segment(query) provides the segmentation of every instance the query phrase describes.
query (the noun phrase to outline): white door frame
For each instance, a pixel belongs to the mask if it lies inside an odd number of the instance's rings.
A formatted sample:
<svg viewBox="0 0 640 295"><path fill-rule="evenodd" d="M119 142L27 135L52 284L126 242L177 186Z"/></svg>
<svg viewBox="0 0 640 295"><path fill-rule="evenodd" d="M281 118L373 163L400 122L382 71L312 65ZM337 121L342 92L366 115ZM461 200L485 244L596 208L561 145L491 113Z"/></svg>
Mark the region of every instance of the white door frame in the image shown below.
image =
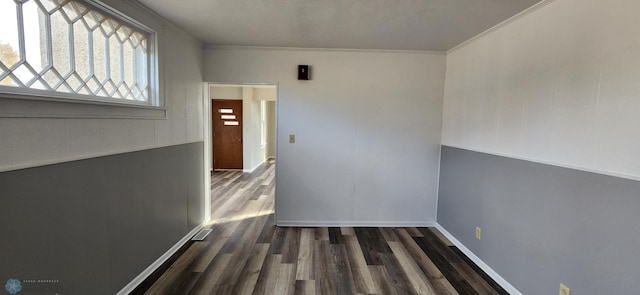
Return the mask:
<svg viewBox="0 0 640 295"><path fill-rule="evenodd" d="M211 158L211 125L211 104L209 83L204 83L203 114L203 124L204 154L204 161L203 170L205 183L203 184L205 193L204 206L204 220L203 224L208 224L211 220L211 173L212 169Z"/></svg>
<svg viewBox="0 0 640 295"><path fill-rule="evenodd" d="M211 172L213 171L212 162L212 132L211 128L212 122L210 88L211 85L227 85L250 86L261 86L268 85L276 87L276 112L275 116L276 138L276 142L278 142L278 110L279 88L279 83L236 83L204 82L203 101L203 119L204 157L205 162L203 171L204 175L205 199L204 209L205 211L203 224L207 224L211 222ZM276 175L275 179L276 183L276 196L277 194L277 163L276 165L275 170ZM277 143L275 152L277 160L278 148ZM274 211L276 207L274 203ZM274 218L276 213L274 212Z"/></svg>

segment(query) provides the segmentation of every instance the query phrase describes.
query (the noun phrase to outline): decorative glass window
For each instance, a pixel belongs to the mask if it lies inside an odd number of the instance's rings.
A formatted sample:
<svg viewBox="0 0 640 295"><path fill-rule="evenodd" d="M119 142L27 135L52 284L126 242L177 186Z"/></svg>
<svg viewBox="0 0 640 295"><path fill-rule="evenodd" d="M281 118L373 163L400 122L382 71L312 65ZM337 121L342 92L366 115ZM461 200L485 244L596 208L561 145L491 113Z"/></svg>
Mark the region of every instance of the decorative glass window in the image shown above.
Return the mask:
<svg viewBox="0 0 640 295"><path fill-rule="evenodd" d="M107 100L146 105L157 105L152 98L150 83L150 44L151 34L101 11L83 2L72 0L0 0L0 92L43 95L54 93L63 93L62 97L66 97L93 100Z"/></svg>

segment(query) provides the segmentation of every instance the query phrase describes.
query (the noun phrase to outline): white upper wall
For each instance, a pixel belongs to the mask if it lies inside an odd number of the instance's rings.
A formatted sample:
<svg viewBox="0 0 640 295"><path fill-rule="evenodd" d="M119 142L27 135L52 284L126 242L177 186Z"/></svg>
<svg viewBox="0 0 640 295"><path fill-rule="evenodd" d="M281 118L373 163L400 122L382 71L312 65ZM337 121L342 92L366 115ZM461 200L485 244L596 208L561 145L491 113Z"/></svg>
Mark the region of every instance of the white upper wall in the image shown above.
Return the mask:
<svg viewBox="0 0 640 295"><path fill-rule="evenodd" d="M210 92L210 99L230 99L243 100L243 88L239 86L234 86L214 85L209 86Z"/></svg>
<svg viewBox="0 0 640 295"><path fill-rule="evenodd" d="M272 157L276 157L276 101L267 101L265 105L266 109L267 139L267 147L266 156L267 158Z"/></svg>
<svg viewBox="0 0 640 295"><path fill-rule="evenodd" d="M278 83L278 149L276 218L279 224L347 225L435 224L438 165L441 130L442 97L444 85L445 59L444 54L395 52L220 48L205 50L205 81L227 83ZM312 66L312 81L297 81L297 67L300 63ZM289 134L296 134L296 144L289 144Z"/></svg>
<svg viewBox="0 0 640 295"><path fill-rule="evenodd" d="M640 138L637 133L640 122L640 30L640 1L614 0L605 1L558 0L499 29L479 38L448 54L442 143L447 145L544 162L636 178L640 176Z"/></svg>
<svg viewBox="0 0 640 295"><path fill-rule="evenodd" d="M203 119L202 48L201 43L170 25L162 23L161 19L139 9L129 6L123 1L110 0L115 7L134 17L144 18L144 23L153 22L153 26L160 29L159 35L160 49L161 87L164 91L165 103L168 110L166 119L151 120L133 119L111 119L91 118L87 119L67 118L0 118L0 171L4 171L103 155L192 142L203 140ZM73 116L73 110L70 106L68 113Z"/></svg>
<svg viewBox="0 0 640 295"><path fill-rule="evenodd" d="M243 127L243 170L248 172L252 171L259 166L265 161L264 152L264 147L261 146L261 123L260 102L255 97L255 88L246 86L241 88L243 89L243 123L242 121Z"/></svg>
<svg viewBox="0 0 640 295"><path fill-rule="evenodd" d="M275 101L277 97L277 91L276 87L258 87L254 88L254 98L260 100Z"/></svg>

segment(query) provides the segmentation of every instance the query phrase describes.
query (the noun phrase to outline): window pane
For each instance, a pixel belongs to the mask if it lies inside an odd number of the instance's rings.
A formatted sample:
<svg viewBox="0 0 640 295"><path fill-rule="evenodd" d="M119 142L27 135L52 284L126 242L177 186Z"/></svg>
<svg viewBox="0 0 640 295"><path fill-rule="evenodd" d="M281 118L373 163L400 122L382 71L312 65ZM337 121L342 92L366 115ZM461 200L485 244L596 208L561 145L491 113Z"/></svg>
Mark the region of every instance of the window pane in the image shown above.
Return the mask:
<svg viewBox="0 0 640 295"><path fill-rule="evenodd" d="M103 15L94 11L90 11L92 12L87 13L82 19L85 23L90 31L95 31L101 24L105 19Z"/></svg>
<svg viewBox="0 0 640 295"><path fill-rule="evenodd" d="M145 51L143 51L141 45L139 44L135 51L135 60L136 78L136 82L139 87L143 88L147 86L147 56Z"/></svg>
<svg viewBox="0 0 640 295"><path fill-rule="evenodd" d="M43 76L44 79L49 86L55 91L56 87L64 80L55 72L55 69L49 69Z"/></svg>
<svg viewBox="0 0 640 295"><path fill-rule="evenodd" d="M5 77L7 78L3 78L2 82L1 80L0 83L1 85L8 86L19 86L17 82L11 77Z"/></svg>
<svg viewBox="0 0 640 295"><path fill-rule="evenodd" d="M120 26L116 32L118 39L123 43L128 41L130 37L133 32L132 30L125 26Z"/></svg>
<svg viewBox="0 0 640 295"><path fill-rule="evenodd" d="M59 2L62 2L62 0L36 0L43 6L47 13L50 13L58 9L59 5Z"/></svg>
<svg viewBox="0 0 640 295"><path fill-rule="evenodd" d="M107 19L101 23L101 27L106 36L111 37L115 32L115 31L119 26L119 24L113 20Z"/></svg>
<svg viewBox="0 0 640 295"><path fill-rule="evenodd" d="M52 28L56 28L51 33L53 65L61 75L66 76L70 73L71 69L70 65L71 59L69 38L70 34L69 25L62 15L61 11L57 11L51 15L50 19Z"/></svg>
<svg viewBox="0 0 640 295"><path fill-rule="evenodd" d="M0 62L7 67L11 67L18 63L20 58L19 53L19 48L18 25L16 10L16 4L12 1L0 1L0 22L2 26L2 30L0 30ZM7 84L1 83L4 85L9 85L9 81L7 79Z"/></svg>
<svg viewBox="0 0 640 295"><path fill-rule="evenodd" d="M115 91L117 88L113 82L109 80L105 85L104 88L106 92L107 92L109 97L116 97L121 98L120 96L116 96L117 92Z"/></svg>
<svg viewBox="0 0 640 295"><path fill-rule="evenodd" d="M110 72L110 78L115 84L119 84L123 79L121 72L122 67L121 62L122 61L121 56L122 55L121 48L121 44L118 40L116 36L111 36L109 40Z"/></svg>
<svg viewBox="0 0 640 295"><path fill-rule="evenodd" d="M134 52L130 42L126 42L123 44L124 64L124 80L127 86L131 87L134 83L134 70L135 66L134 61Z"/></svg>
<svg viewBox="0 0 640 295"><path fill-rule="evenodd" d="M98 95L99 91L102 87L102 86L99 82L95 77L91 77L87 83L86 84L89 89L93 94Z"/></svg>
<svg viewBox="0 0 640 295"><path fill-rule="evenodd" d="M39 81L35 81L31 86L31 88L43 90L47 90L49 88L44 85L44 84Z"/></svg>
<svg viewBox="0 0 640 295"><path fill-rule="evenodd" d="M91 95L92 93L88 88L88 86L84 85L86 86L83 86L79 89L77 93L85 95Z"/></svg>
<svg viewBox="0 0 640 295"><path fill-rule="evenodd" d="M75 91L78 91L80 88L84 83L79 77L77 73L74 72L66 81L71 88Z"/></svg>
<svg viewBox="0 0 640 295"><path fill-rule="evenodd" d="M107 62L108 62L106 54L106 38L99 29L94 31L93 32L93 51L94 55L93 59L94 69L94 75L101 83L107 81Z"/></svg>
<svg viewBox="0 0 640 295"><path fill-rule="evenodd" d="M28 65L23 63L15 70L13 72L18 79L24 84L29 84L29 82L34 80L37 76L37 73L31 69Z"/></svg>
<svg viewBox="0 0 640 295"><path fill-rule="evenodd" d="M133 100L133 98L131 94L131 89L125 84L127 83L123 83L119 86L118 90L123 98L127 100Z"/></svg>
<svg viewBox="0 0 640 295"><path fill-rule="evenodd" d="M83 15L86 11L87 10L85 6L78 3L74 1L70 1L63 6L63 11L66 15L70 22L73 23L77 22Z"/></svg>
<svg viewBox="0 0 640 295"><path fill-rule="evenodd" d="M239 122L237 121L224 121L224 125L229 126L238 126L239 124Z"/></svg>
<svg viewBox="0 0 640 295"><path fill-rule="evenodd" d="M90 77L89 56L89 35L87 29L83 23L84 22L78 21L73 25L74 43L74 52L75 72L80 76L82 80L86 80Z"/></svg>
<svg viewBox="0 0 640 295"><path fill-rule="evenodd" d="M134 87L132 87L132 94L135 100L141 100L142 91L141 90L137 85L134 85Z"/></svg>
<svg viewBox="0 0 640 295"><path fill-rule="evenodd" d="M36 73L41 73L43 69L48 63L47 46L45 38L47 29L47 16L42 12L34 1L29 1L22 5L25 46L26 61Z"/></svg>

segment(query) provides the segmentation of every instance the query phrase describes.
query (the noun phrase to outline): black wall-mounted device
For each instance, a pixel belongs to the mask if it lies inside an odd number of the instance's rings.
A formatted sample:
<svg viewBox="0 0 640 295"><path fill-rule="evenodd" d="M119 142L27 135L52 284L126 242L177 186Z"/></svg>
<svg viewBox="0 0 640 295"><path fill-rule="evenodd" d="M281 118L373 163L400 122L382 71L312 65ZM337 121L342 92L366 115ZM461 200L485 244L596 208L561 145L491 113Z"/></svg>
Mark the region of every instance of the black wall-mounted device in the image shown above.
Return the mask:
<svg viewBox="0 0 640 295"><path fill-rule="evenodd" d="M310 71L310 66L308 65L298 65L298 80L311 80Z"/></svg>

